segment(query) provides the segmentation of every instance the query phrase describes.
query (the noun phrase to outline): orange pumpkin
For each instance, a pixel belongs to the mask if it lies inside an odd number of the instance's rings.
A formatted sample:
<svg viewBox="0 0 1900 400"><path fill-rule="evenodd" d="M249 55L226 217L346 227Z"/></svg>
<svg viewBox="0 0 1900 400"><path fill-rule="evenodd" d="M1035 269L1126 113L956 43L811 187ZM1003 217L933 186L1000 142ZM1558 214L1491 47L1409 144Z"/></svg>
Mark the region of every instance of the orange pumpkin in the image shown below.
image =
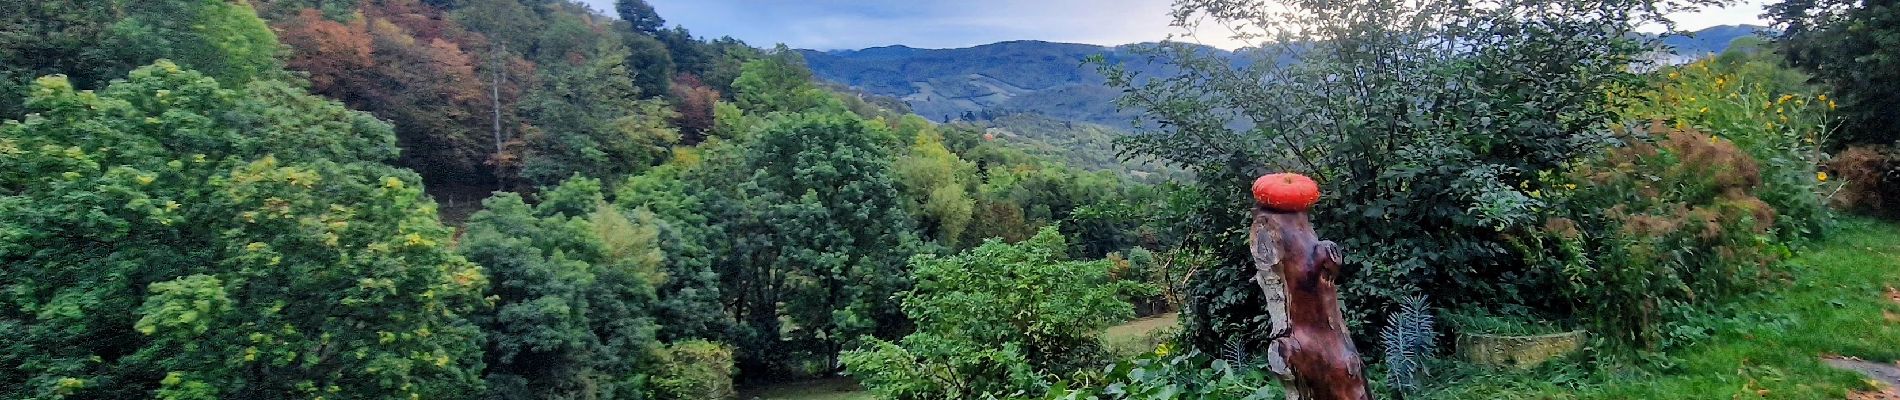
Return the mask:
<svg viewBox="0 0 1900 400"><path fill-rule="evenodd" d="M1274 210L1288 212L1302 212L1308 210L1320 197L1318 186L1312 179L1298 173L1278 173L1261 176L1254 181L1252 191L1259 204Z"/></svg>

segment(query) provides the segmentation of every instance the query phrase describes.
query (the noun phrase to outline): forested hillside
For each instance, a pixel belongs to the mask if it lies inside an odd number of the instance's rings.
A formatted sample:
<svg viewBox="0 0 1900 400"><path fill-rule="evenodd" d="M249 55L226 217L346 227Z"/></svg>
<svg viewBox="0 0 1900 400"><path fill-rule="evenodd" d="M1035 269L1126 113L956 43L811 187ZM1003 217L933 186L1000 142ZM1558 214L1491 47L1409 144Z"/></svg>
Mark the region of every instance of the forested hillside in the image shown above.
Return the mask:
<svg viewBox="0 0 1900 400"><path fill-rule="evenodd" d="M611 17L564 0L268 0L9 2L0 8L0 213L0 336L0 398L712 398L729 396L739 383L834 374L840 354L871 338L898 339L915 327L893 297L912 288L909 258L1055 234L1069 237L1056 256L1092 259L1169 239L1142 216L1167 194L1112 170L1112 158L1072 167L1043 143L986 139L980 127L938 124L904 112L903 105L814 81L799 52L697 36L664 20L640 0L622 0Z"/></svg>
<svg viewBox="0 0 1900 400"><path fill-rule="evenodd" d="M1154 62L1135 45L1109 47L1083 44L1030 41L1013 41L951 49L918 49L899 45L853 50L818 51L802 50L816 76L876 94L896 98L910 106L917 114L936 121L988 120L982 116L1034 113L1060 120L1095 123L1126 131L1136 113L1113 104L1123 93L1107 84L1095 66L1103 64L1122 65L1148 75L1166 75L1174 68L1165 59ZM1661 43L1674 51L1677 64L1724 50L1731 40L1764 31L1764 27L1741 25L1714 27L1662 37ZM1252 50L1227 51L1207 46L1194 46L1196 50L1243 68L1260 58L1244 54ZM1102 56L1101 64L1088 64L1090 56Z"/></svg>
<svg viewBox="0 0 1900 400"><path fill-rule="evenodd" d="M1837 0L1787 0L1773 7L1776 37L1724 40L1754 27L1718 27L1691 41L1638 33L1670 22L1658 0L1554 0L1545 2L1212 0L1173 2L1172 27L1203 21L1257 31L1241 52L1171 41L1108 48L1022 40L948 51L895 47L821 53L697 35L638 0L597 11L573 0L43 0L0 2L0 399L730 399L772 384L818 381L889 399L1272 399L1317 383L1292 378L1286 353L1312 355L1376 398L1835 398L1873 386L1822 366L1817 356L1900 360L1900 280L1892 225L1838 214L1900 215L1900 151L1895 148L1895 18L1890 9ZM1493 363L1459 342L1497 337L1501 343L1574 337L1569 355ZM1315 305L1299 316L1328 339L1288 348L1289 301ZM1666 43L1721 52L1676 65L1653 50ZM1268 288L1299 267L1301 299Z"/></svg>

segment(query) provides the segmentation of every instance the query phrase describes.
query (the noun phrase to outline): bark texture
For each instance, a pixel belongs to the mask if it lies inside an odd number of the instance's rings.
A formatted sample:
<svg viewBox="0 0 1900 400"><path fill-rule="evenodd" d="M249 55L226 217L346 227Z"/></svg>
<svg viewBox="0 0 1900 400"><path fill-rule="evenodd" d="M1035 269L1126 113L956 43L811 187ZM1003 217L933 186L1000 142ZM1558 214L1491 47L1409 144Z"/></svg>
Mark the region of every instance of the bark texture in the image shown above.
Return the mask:
<svg viewBox="0 0 1900 400"><path fill-rule="evenodd" d="M1313 230L1307 212L1284 212L1256 206L1250 231L1251 253L1256 270L1255 279L1265 296L1274 338L1267 351L1270 369L1287 383L1288 398L1295 400L1370 400L1362 362L1346 328L1339 302L1336 282L1342 260L1335 242L1319 240Z"/></svg>

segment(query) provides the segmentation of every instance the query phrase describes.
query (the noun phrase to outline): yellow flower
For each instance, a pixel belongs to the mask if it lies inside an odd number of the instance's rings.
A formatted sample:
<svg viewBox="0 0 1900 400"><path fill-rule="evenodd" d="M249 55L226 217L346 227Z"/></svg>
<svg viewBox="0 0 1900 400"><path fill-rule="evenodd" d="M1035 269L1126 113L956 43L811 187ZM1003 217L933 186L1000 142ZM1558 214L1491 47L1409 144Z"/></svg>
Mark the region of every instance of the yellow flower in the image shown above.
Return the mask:
<svg viewBox="0 0 1900 400"><path fill-rule="evenodd" d="M1161 343L1156 347L1155 351L1155 355L1163 357L1168 356L1171 352L1171 346L1167 343Z"/></svg>
<svg viewBox="0 0 1900 400"><path fill-rule="evenodd" d="M385 177L383 184L385 188L392 189L398 189L403 187L403 183L400 179L393 177Z"/></svg>
<svg viewBox="0 0 1900 400"><path fill-rule="evenodd" d="M1828 97L1824 94L1821 94L1817 96L1817 100L1822 101L1827 101Z"/></svg>
<svg viewBox="0 0 1900 400"><path fill-rule="evenodd" d="M1826 182L1828 179L1828 174L1824 171L1819 171L1816 176L1818 181L1822 182Z"/></svg>
<svg viewBox="0 0 1900 400"><path fill-rule="evenodd" d="M1835 102L1831 100L1827 102L1829 110L1833 110L1836 109L1836 105L1837 106Z"/></svg>
<svg viewBox="0 0 1900 400"><path fill-rule="evenodd" d="M1707 107L1702 107L1701 109L1700 107L1699 113L1703 113L1705 114L1709 112L1709 108Z"/></svg>

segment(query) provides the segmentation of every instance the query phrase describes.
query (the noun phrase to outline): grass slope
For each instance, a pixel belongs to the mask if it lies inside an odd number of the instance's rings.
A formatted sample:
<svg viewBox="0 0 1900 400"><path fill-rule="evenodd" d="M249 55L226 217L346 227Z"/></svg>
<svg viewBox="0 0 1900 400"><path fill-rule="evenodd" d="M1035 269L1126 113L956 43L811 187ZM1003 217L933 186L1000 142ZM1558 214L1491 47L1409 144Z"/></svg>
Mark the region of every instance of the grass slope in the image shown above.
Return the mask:
<svg viewBox="0 0 1900 400"><path fill-rule="evenodd" d="M1900 304L1888 298L1891 288L1900 286L1900 225L1848 218L1837 232L1823 243L1788 262L1792 283L1737 303L1723 318L1706 318L1712 337L1644 362L1554 363L1531 371L1511 372L1464 370L1445 372L1449 385L1429 394L1431 398L1454 399L1843 399L1850 390L1868 390L1872 385L1864 376L1826 366L1819 357L1830 355L1852 356L1887 363L1900 358Z"/></svg>

